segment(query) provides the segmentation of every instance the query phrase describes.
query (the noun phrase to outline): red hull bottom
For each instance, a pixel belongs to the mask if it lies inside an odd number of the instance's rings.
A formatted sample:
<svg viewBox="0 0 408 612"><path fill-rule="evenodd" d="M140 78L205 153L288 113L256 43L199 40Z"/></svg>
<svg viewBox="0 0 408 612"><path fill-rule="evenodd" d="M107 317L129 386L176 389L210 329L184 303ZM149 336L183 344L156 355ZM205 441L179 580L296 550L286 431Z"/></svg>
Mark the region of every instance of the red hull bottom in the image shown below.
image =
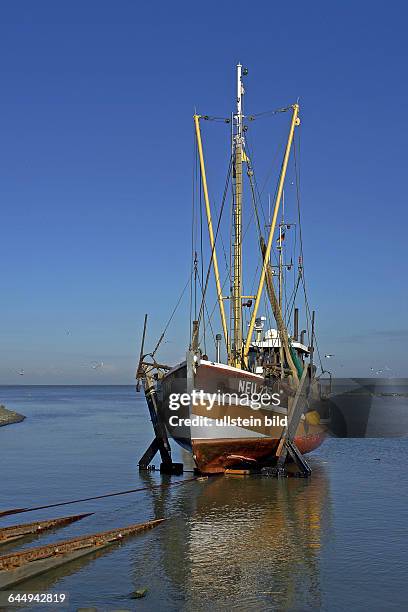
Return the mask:
<svg viewBox="0 0 408 612"><path fill-rule="evenodd" d="M268 465L273 466L276 462L276 449L280 440L272 438L242 438L238 439L203 440L198 439L192 441L193 456L200 472L206 474L223 473L226 469L248 467L255 468ZM313 451L321 445L325 438L324 433L320 432L308 436L296 437L294 441L302 454Z"/></svg>

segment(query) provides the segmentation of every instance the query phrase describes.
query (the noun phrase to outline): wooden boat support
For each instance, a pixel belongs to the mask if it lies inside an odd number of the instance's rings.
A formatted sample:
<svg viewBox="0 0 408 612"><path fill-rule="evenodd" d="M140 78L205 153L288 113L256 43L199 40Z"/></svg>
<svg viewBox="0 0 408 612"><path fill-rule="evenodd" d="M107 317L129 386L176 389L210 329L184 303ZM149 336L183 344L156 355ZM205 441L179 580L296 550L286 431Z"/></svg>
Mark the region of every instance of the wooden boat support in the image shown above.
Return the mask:
<svg viewBox="0 0 408 612"><path fill-rule="evenodd" d="M277 476L286 474L285 467L286 461L289 455L298 467L300 471L298 475L305 477L311 476L311 469L294 442L294 437L300 421L303 412L309 389L309 367L305 366L300 381L298 385L294 399L288 415L288 423L283 432L276 453L278 459L276 468L274 470Z"/></svg>
<svg viewBox="0 0 408 612"><path fill-rule="evenodd" d="M34 535L39 534L45 531L60 527L63 527L67 525L92 515L94 513L85 513L76 515L35 522L0 528L0 545L7 544L21 539L29 535Z"/></svg>
<svg viewBox="0 0 408 612"><path fill-rule="evenodd" d="M155 455L159 451L162 461L160 467L160 473L179 475L183 473L183 463L173 463L171 455L171 448L165 428L159 417L157 403L154 381L150 372L146 371L144 375L145 394L154 431L155 437L139 461L139 470L144 470L148 469Z"/></svg>
<svg viewBox="0 0 408 612"><path fill-rule="evenodd" d="M151 463L158 451L162 461L160 467L160 473L179 475L183 473L183 463L173 463L171 455L171 449L164 423L160 420L158 411L154 373L171 369L167 366L156 362L152 363L144 361L146 355L143 354L147 323L147 314L145 314L141 348L138 367L136 373L136 377L138 381L143 381L145 391L145 395L154 432L155 437L141 458L138 463L139 470L147 470L151 469ZM154 358L154 353L150 356Z"/></svg>
<svg viewBox="0 0 408 612"><path fill-rule="evenodd" d="M58 542L44 546L32 548L0 557L0 590L7 589L13 585L55 568L70 561L102 549L135 534L156 527L166 519L158 519L146 522L112 530Z"/></svg>

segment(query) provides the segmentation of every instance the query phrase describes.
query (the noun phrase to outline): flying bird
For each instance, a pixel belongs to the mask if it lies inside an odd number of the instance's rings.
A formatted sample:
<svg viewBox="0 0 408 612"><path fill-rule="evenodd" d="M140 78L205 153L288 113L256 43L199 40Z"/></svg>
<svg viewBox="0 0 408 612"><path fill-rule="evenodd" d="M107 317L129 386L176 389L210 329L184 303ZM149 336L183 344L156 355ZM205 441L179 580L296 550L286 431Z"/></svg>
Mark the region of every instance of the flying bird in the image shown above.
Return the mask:
<svg viewBox="0 0 408 612"><path fill-rule="evenodd" d="M91 368L95 370L103 367L103 365L104 365L102 361L100 362L94 361L92 362L91 363Z"/></svg>

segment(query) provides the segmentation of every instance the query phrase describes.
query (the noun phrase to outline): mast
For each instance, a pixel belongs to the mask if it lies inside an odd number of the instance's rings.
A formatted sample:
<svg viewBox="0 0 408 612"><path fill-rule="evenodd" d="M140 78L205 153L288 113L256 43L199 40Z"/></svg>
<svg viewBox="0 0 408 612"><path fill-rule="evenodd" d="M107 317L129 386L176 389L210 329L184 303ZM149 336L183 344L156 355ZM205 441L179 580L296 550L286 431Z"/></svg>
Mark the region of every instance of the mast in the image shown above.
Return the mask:
<svg viewBox="0 0 408 612"><path fill-rule="evenodd" d="M237 112L235 116L234 157L234 191L233 214L233 239L232 250L233 260L231 298L231 315L232 333L231 352L229 358L230 363L236 367L241 367L242 361L242 305L241 301L242 297L242 184L243 138L243 112L242 98L244 91L242 80L242 73L246 74L247 70L242 71L242 66L239 62L237 66Z"/></svg>

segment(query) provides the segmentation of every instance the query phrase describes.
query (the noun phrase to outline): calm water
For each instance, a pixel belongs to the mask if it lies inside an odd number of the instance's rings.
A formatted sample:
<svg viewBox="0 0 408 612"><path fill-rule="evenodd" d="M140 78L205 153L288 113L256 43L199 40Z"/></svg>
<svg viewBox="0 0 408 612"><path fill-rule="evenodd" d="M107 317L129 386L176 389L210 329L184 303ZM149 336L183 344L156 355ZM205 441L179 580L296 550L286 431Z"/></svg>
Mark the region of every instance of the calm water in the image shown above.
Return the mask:
<svg viewBox="0 0 408 612"><path fill-rule="evenodd" d="M0 526L93 511L94 515L23 546L37 545L164 516L168 520L156 529L132 538L96 557L88 557L20 586L24 591L51 590L69 593L69 611L92 605L100 610L257 610L407 610L408 594L406 571L408 556L408 439L331 439L309 458L314 473L310 480L220 477L162 490L155 490L1 518ZM136 394L133 387L0 387L0 402L28 417L23 423L0 428L0 509L45 504L126 489L166 480L157 473L139 475L136 463L153 436L142 394ZM129 593L142 588L149 589L145 599L132 600Z"/></svg>

